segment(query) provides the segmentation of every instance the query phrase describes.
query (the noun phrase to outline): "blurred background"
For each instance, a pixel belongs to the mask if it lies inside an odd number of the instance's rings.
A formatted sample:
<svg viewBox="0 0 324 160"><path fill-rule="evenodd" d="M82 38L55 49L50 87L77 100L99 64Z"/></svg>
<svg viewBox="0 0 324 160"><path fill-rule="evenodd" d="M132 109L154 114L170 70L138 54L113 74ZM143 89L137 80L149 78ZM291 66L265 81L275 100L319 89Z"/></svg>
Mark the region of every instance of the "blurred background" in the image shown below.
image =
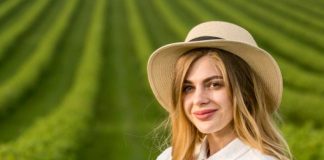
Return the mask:
<svg viewBox="0 0 324 160"><path fill-rule="evenodd" d="M146 73L146 63L149 56L154 50L165 44L184 40L189 29L199 23L210 20L222 20L232 22L244 27L251 32L260 47L270 52L280 65L284 80L284 93L280 113L282 120L279 124L297 160L324 159L324 1L316 0L301 1L287 0L266 1L236 0L223 1L209 0L193 1L185 0L20 0L0 0L0 160L64 160L130 159L134 160L153 159L160 153L158 141L162 139L153 130L168 116L155 100L148 85Z"/></svg>

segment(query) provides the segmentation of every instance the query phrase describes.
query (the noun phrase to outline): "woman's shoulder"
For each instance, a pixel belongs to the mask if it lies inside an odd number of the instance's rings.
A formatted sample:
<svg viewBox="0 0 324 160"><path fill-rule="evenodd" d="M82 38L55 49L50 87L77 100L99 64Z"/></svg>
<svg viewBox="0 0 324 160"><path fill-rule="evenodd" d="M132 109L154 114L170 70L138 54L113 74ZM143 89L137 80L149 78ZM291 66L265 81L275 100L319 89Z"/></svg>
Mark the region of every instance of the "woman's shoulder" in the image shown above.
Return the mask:
<svg viewBox="0 0 324 160"><path fill-rule="evenodd" d="M171 160L172 158L172 147L169 147L163 151L157 158L157 160Z"/></svg>

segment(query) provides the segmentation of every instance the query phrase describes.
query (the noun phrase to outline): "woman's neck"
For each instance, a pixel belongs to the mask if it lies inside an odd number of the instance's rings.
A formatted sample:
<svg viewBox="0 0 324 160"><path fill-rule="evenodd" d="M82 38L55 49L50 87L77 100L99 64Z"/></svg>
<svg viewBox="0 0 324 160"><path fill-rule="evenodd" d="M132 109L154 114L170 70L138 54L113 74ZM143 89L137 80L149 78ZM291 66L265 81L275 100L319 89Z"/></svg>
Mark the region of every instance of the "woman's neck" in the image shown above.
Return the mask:
<svg viewBox="0 0 324 160"><path fill-rule="evenodd" d="M208 145L209 145L208 158L211 154L212 155L217 152L223 148L229 143L237 137L232 126L233 125L228 125L220 131L218 132L212 133L207 135Z"/></svg>

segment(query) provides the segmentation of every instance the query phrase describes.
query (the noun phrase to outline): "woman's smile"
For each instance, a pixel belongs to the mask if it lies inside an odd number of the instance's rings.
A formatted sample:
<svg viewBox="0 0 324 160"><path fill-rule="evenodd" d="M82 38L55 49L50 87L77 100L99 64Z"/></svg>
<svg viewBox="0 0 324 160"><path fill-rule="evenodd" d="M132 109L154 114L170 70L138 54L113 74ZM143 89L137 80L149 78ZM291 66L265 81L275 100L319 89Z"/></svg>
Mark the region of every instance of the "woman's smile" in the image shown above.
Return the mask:
<svg viewBox="0 0 324 160"><path fill-rule="evenodd" d="M198 119L202 121L204 121L208 120L215 114L218 109L205 109L201 110L198 110L193 112L194 116Z"/></svg>

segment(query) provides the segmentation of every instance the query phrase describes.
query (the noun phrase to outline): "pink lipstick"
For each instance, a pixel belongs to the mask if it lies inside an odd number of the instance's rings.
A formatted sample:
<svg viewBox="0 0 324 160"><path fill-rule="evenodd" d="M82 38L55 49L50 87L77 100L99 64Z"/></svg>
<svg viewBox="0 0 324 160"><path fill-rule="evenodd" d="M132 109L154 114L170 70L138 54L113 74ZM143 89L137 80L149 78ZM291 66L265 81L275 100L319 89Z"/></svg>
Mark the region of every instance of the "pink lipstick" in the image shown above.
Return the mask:
<svg viewBox="0 0 324 160"><path fill-rule="evenodd" d="M216 109L203 109L205 110L200 110L193 112L194 115L197 119L202 120L208 120L212 115L213 117L214 113L218 110Z"/></svg>

